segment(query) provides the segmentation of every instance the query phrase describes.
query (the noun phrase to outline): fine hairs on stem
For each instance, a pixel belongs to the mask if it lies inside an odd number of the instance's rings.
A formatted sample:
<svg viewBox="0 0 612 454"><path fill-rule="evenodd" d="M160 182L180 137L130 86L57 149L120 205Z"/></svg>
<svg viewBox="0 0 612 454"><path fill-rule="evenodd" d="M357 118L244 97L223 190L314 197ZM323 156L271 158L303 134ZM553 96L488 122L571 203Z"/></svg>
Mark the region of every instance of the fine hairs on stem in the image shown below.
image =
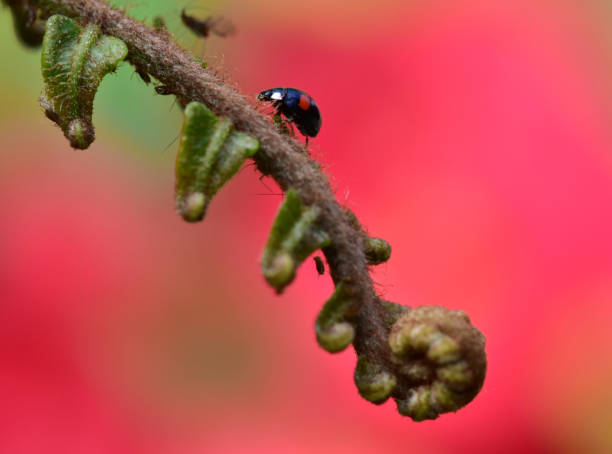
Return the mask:
<svg viewBox="0 0 612 454"><path fill-rule="evenodd" d="M14 11L36 8L37 25L54 15L66 16L90 31L122 41L128 50L126 59L144 79L154 78L163 86L164 94L174 94L182 107L204 116L211 114L230 122L232 127L258 141L259 150L249 155L262 175L273 177L288 197L279 213L298 212L290 227L295 239L290 248L281 252L268 249L289 244L273 234L289 230L277 217L262 263L266 277L279 293L291 280L297 266L307 255L320 248L325 256L336 290L324 307L315 325L318 341L323 348L331 352L340 351L352 343L358 356L355 382L362 397L377 404L394 397L401 413L417 421L436 418L440 413L455 411L473 399L482 387L486 369L484 337L471 325L466 313L435 307L409 308L380 300L374 289L369 267L388 260L392 248L385 240L369 237L353 213L338 204L326 175L298 141L278 129L269 118L258 111L250 100L210 71L176 43L159 20L152 28L127 16L124 11L113 8L102 0L2 0ZM280 267L288 265L287 279L274 283ZM76 144L88 145L92 135ZM52 109L48 109L47 115L53 117Z"/></svg>

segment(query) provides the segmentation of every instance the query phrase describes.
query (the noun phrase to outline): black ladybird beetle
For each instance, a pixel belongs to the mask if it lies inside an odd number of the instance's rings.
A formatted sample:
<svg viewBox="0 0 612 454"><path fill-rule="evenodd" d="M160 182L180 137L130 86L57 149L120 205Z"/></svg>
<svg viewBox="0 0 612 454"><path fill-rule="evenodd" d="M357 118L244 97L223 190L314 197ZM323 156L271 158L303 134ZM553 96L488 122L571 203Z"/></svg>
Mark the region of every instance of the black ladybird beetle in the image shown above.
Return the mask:
<svg viewBox="0 0 612 454"><path fill-rule="evenodd" d="M298 89L292 88L275 88L263 91L258 96L258 100L271 102L278 114L283 114L288 120L296 125L301 134L305 136L307 142L309 137L315 137L319 132L321 125L321 117L319 109L317 105L310 95Z"/></svg>
<svg viewBox="0 0 612 454"><path fill-rule="evenodd" d="M318 275L323 275L325 272L325 266L323 260L318 256L313 257Z"/></svg>

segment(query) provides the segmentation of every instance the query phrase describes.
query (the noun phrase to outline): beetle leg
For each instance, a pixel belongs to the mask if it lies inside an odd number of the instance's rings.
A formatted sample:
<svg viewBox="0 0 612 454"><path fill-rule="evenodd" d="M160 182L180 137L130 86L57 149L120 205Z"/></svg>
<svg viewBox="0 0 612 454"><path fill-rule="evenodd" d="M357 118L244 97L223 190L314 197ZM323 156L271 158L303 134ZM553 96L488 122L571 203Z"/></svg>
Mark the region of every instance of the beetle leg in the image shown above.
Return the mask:
<svg viewBox="0 0 612 454"><path fill-rule="evenodd" d="M288 120L287 122L289 125L291 132L291 136L294 137L295 137L295 132L293 124L293 122Z"/></svg>

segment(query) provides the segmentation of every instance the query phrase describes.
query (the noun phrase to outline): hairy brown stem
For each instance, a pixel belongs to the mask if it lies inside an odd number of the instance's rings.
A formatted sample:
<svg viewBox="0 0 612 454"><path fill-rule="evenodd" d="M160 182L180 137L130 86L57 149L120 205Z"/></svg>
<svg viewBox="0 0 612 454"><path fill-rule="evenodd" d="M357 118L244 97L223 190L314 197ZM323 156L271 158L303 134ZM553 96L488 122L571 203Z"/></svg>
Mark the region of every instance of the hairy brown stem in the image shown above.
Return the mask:
<svg viewBox="0 0 612 454"><path fill-rule="evenodd" d="M101 0L40 0L40 7L44 15L61 14L71 17L83 24L92 23L99 25L105 34L117 37L127 44L129 51L127 59L140 71L151 75L161 82L184 105L191 101L198 101L207 105L215 114L229 117L237 128L257 138L261 144L261 151L254 156L257 167L262 173L275 179L283 190L294 188L306 205L316 204L322 209L318 223L331 237L332 245L325 248L324 253L329 264L332 278L335 283L344 282L346 287L360 308L356 318L357 331L354 346L360 355L365 355L375 362L392 366L388 359L390 352L387 341L389 329L384 322L384 315L372 284L363 250L360 246L363 241L364 232L352 224L336 200L327 177L309 157L295 139L278 133L268 118L256 110L246 98L218 77L206 70L187 52L176 44L162 31L156 31L126 16L122 11L114 9Z"/></svg>
<svg viewBox="0 0 612 454"><path fill-rule="evenodd" d="M178 46L163 27L149 28L100 0L37 0L43 18L56 14L67 16L83 24L96 24L106 34L120 39L128 48L128 60L143 78L155 77L162 85L164 94L174 94L183 107L195 100L205 105L217 115L229 118L237 129L259 139L261 150L253 156L259 172L274 178L283 190L299 203L319 209L317 223L331 241L330 245L323 248L336 289L333 296L325 305L316 323L317 341L328 351L341 351L351 340L358 355L355 382L361 395L372 403L381 403L391 396L397 401L399 412L416 420L432 419L445 412L455 411L473 399L483 385L486 369L485 340L481 333L472 326L466 314L437 307L421 307L414 310L380 300L375 292L368 268L368 256L371 263L380 263L388 258L391 247L382 240L369 238L352 212L344 209L337 202L326 176L295 139L278 131L268 117L258 112L249 100L217 76L207 70L187 52Z"/></svg>

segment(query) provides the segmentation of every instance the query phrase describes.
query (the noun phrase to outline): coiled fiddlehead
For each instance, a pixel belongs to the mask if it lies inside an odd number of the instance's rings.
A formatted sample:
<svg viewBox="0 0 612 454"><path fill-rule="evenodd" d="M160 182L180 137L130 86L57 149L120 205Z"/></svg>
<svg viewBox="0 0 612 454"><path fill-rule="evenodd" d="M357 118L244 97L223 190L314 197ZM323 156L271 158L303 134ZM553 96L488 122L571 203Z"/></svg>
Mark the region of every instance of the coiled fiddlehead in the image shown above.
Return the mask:
<svg viewBox="0 0 612 454"><path fill-rule="evenodd" d="M389 338L389 343L394 356L395 369L400 375L400 382L404 390L399 390L396 400L399 412L416 420L433 419L442 413L457 410L472 400L480 390L483 384L486 368L486 358L484 352L485 337L470 324L469 316L461 311L451 311L442 307L424 306L414 309L409 309L393 324Z"/></svg>

